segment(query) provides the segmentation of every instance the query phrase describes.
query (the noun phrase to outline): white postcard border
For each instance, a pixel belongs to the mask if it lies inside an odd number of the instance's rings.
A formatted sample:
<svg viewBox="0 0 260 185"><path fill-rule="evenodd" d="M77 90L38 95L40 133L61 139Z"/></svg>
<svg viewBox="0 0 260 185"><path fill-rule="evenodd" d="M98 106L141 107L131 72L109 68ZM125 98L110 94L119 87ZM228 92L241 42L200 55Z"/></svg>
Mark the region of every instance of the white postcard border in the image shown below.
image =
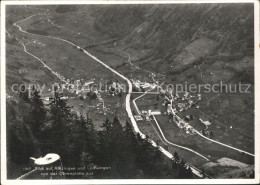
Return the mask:
<svg viewBox="0 0 260 185"><path fill-rule="evenodd" d="M255 0L228 0L230 1L221 0L215 1L217 0L208 1L201 0L193 1L177 1L171 0L173 1L2 1L1 4L1 74L1 183L5 185L6 184L12 184L16 185L19 183L20 185L27 184L40 184L38 185L47 184L96 184L199 184L254 184L259 183L259 169L260 163L259 156L260 148L259 144L260 118L260 93L256 93L260 91L260 68L259 59L260 55L259 34L259 1ZM255 49L255 59L254 57L255 66L254 70L255 70L255 179L184 179L119 179L112 179L114 180L106 179L99 180L97 179L75 180L67 180L69 179L61 180L7 180L6 147L6 86L5 79L6 75L5 54L6 49L5 46L6 42L5 21L5 5L24 5L22 4L34 5L51 4L49 5L62 4L186 4L188 3L254 3L254 27L255 35L254 39Z"/></svg>

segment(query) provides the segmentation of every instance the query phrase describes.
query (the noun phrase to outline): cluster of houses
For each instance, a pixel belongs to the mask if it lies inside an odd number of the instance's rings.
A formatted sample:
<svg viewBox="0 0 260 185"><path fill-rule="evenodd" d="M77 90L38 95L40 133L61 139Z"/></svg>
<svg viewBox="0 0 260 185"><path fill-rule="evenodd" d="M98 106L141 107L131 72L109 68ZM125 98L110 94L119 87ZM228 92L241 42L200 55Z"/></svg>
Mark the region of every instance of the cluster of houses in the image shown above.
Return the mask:
<svg viewBox="0 0 260 185"><path fill-rule="evenodd" d="M162 103L162 106L166 106L167 108L165 114L171 115L173 116L173 120L180 129L184 129L185 130L187 134L195 134L195 129L186 121L189 121L193 119L193 115L186 115L185 119L180 118L178 115L181 112L187 110L193 106L198 109L199 107L197 104L198 101L201 100L201 94L193 95L192 95L188 92L184 92L182 95L180 94L173 95L172 90L167 90L169 91L161 91L161 94L165 95ZM211 123L207 120L200 118L200 122L204 124L206 127L206 129L202 131L204 131L205 135L210 134L209 130L208 132L208 127Z"/></svg>
<svg viewBox="0 0 260 185"><path fill-rule="evenodd" d="M192 107L199 109L199 107L197 103L201 100L201 94L193 95L191 93L187 92L177 94L173 94L171 89L170 88L166 90L160 89L160 95L163 95L162 106L166 108L166 112L163 113L166 115L171 115L173 120L179 128L184 130L188 134L194 134L198 131L192 127L188 122L188 121L193 120L193 116L190 114L188 115L183 119L178 116L179 113L183 111L187 110ZM160 115L162 114L160 110L143 110L137 115L135 115L135 120L140 121L144 119L148 122L150 121L150 117L154 115ZM207 120L200 118L199 117L200 122L205 125L206 128L201 132L206 136L208 136L212 135L212 131L208 131L208 126L212 124ZM141 83L141 82L137 80L138 81L133 81L133 85L134 84L136 88L140 88L140 89L144 88L150 89L153 84L147 83Z"/></svg>
<svg viewBox="0 0 260 185"><path fill-rule="evenodd" d="M108 95L112 95L113 96L118 95L126 90L125 85L117 82L110 82L108 85L106 81L103 86L96 86L97 82L95 78L85 81L82 79L75 80L65 79L65 77L61 84L57 83L54 83L54 87L53 92L55 98L55 93L60 95L59 96L63 98L61 99L75 98L86 99L89 97L90 99L94 99L98 100L96 107L99 112L101 111L105 113L109 111L109 108L105 107L104 102L101 95L101 91L102 91ZM47 91L52 92L51 88ZM98 85L103 85L99 83Z"/></svg>
<svg viewBox="0 0 260 185"><path fill-rule="evenodd" d="M92 92L96 94L98 99L101 96L99 91L101 91L101 87L100 87L93 85L95 83L95 79L91 79L87 81L83 81L83 79L81 80L76 80L72 82L71 83L68 79L66 82L66 84L63 84L63 87L69 92L76 94L76 95L81 97L84 99L86 99L87 95L87 93ZM117 95L121 92L124 92L125 90L125 85L117 82L113 82L109 85L108 90L109 91L104 90L113 96L116 95Z"/></svg>
<svg viewBox="0 0 260 185"><path fill-rule="evenodd" d="M82 83L83 79L81 80L70 81L69 79L65 80L60 84L61 83L54 83L53 85L53 89L48 89L48 92L53 93L53 97L58 97L65 100L70 98L74 98L78 97L86 100L87 96L91 96L94 99L98 99L101 103L102 101L101 95L96 89L92 91L88 86L94 83L94 79L89 80L83 83L83 86ZM51 98L47 97L44 99L47 101Z"/></svg>
<svg viewBox="0 0 260 185"><path fill-rule="evenodd" d="M188 92L185 92L182 97L178 94L174 95L169 91L162 92L162 91L160 92L164 94L164 100L163 98L162 106L167 106L167 113L165 114L171 114L172 112L172 111L177 114L182 111L187 110L193 106L195 106L195 108L199 108L199 106L197 104L198 101L201 100L201 94L199 94L196 96L192 95Z"/></svg>
<svg viewBox="0 0 260 185"><path fill-rule="evenodd" d="M87 81L83 81L83 80L84 79L71 81L72 80L67 79L65 83L60 84L56 83L53 85L57 87L55 88L54 86L54 97L56 92L62 99L74 98L87 99L87 97L98 100L98 101L95 107L99 113L102 113L107 114L110 110L111 109L106 107L103 99L102 98L101 93L98 87L92 88L92 86L95 82L95 79L91 79ZM109 94L113 96L116 95L125 90L125 86L122 84L115 82L111 82L110 86L109 86L107 94ZM51 89L48 90L51 91Z"/></svg>
<svg viewBox="0 0 260 185"><path fill-rule="evenodd" d="M117 95L122 92L125 92L126 88L125 90L125 86L126 85L115 82L112 82L112 83L109 87L109 93L113 96Z"/></svg>
<svg viewBox="0 0 260 185"><path fill-rule="evenodd" d="M137 121L139 121L143 120L143 118L148 122L150 121L150 117L154 115L161 115L161 111L157 109L153 110L149 109L147 110L143 110L142 109L141 114L136 115L135 117Z"/></svg>
<svg viewBox="0 0 260 185"><path fill-rule="evenodd" d="M91 79L87 81L83 81L83 79L79 80L76 80L72 81L68 79L67 79L65 83L66 84L62 84L62 90L66 90L65 89L69 92L74 93L77 95L82 95L82 96L86 95L87 92L90 92L90 85L94 84L95 80L96 79Z"/></svg>
<svg viewBox="0 0 260 185"><path fill-rule="evenodd" d="M95 83L95 79L91 79L87 81L83 82L83 78L82 80L69 81L71 80L67 79L66 82L61 84L61 86L57 83L53 84L60 88L59 89L60 93L63 93L64 96L75 96L75 95L80 98L85 99L88 97L86 96L92 96L98 99L98 100L102 101L101 95L98 89L99 88L91 85ZM125 90L124 87L125 86L118 83L114 82L109 86L109 93L114 96L115 95L119 94L121 91ZM51 89L48 90L51 91Z"/></svg>
<svg viewBox="0 0 260 185"><path fill-rule="evenodd" d="M147 91L147 90L155 88L157 85L156 83L142 82L139 80L135 80L131 79L133 85L133 89L136 91L140 92L143 91Z"/></svg>
<svg viewBox="0 0 260 185"><path fill-rule="evenodd" d="M150 120L150 116L157 115L161 115L161 111L159 110L152 110L148 109L150 110L145 110L141 111L143 116L144 116L147 122L151 121Z"/></svg>
<svg viewBox="0 0 260 185"><path fill-rule="evenodd" d="M57 72L53 72L54 75L59 78L62 82L66 82L66 78ZM48 68L46 67L48 66L44 65L45 68Z"/></svg>
<svg viewBox="0 0 260 185"><path fill-rule="evenodd" d="M177 126L181 129L185 129L186 133L189 134L194 134L196 133L194 128L193 127L189 125L189 123L182 119L178 116L175 114L174 116L173 114L173 119Z"/></svg>

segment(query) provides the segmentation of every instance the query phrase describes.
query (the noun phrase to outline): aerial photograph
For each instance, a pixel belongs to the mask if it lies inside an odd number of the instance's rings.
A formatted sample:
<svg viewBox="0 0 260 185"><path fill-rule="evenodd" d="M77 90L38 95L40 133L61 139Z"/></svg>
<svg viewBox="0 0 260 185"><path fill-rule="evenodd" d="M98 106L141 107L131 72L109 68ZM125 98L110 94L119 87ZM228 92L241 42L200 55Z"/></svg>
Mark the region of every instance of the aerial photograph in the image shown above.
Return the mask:
<svg viewBox="0 0 260 185"><path fill-rule="evenodd" d="M8 180L83 179L255 179L255 133L254 46L254 3L190 3L100 4L35 4L5 4L5 48L6 162L6 175Z"/></svg>

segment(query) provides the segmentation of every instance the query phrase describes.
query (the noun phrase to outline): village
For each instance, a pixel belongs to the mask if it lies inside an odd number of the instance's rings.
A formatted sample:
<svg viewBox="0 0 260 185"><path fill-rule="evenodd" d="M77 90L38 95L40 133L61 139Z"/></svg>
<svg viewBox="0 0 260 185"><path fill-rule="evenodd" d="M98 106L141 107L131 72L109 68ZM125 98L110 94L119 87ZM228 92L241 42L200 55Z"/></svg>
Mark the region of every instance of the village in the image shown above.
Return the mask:
<svg viewBox="0 0 260 185"><path fill-rule="evenodd" d="M159 86L159 81L154 79L155 75L154 74L151 81L147 82L148 81L143 82L139 80L131 79L133 86L134 93L144 93L140 96L142 96L149 92L160 97L158 101L161 105L156 109L145 109L140 111L134 100L133 102L137 111L135 118L138 121L146 120L146 122L150 122L152 120L152 116L156 116L161 115L169 117L169 122L173 122L177 125L180 130L185 130L186 134L190 134L192 135L196 133L196 129L193 128L188 122L194 119L198 119L206 128L199 131L203 134L203 135L209 137L213 135L213 131L209 130L209 126L211 125L210 121L202 117L195 118L193 114L188 114L181 118L180 113L184 114L187 110L192 108L199 109L199 102L202 98L200 93L196 94L192 94L188 92L178 93L174 93L172 89L168 88L164 89ZM47 95L42 96L44 101L47 103L54 98L60 97L60 99L67 100L77 99L81 101L88 100L97 100L95 105L88 105L95 109L99 113L106 115L110 113L113 114L113 112L110 107L113 105L106 105L102 96L117 96L121 97L123 93L127 91L125 85L115 81L110 81L103 86L98 86L99 80L94 78L86 80L82 79L67 79L59 73L54 72L56 76L60 79L61 83L53 83L52 89L48 89ZM84 104L80 102L77 106L76 110L72 109L77 115L81 115L84 108ZM32 92L30 89L29 97L33 96ZM157 88L157 92L153 92L151 91Z"/></svg>
<svg viewBox="0 0 260 185"><path fill-rule="evenodd" d="M117 107L121 106L119 101L115 106L109 104L105 105L104 97L122 97L122 95L126 90L125 84L121 84L117 81L101 79L96 79L94 78L85 80L83 79L67 79L63 76L57 72L52 71L55 75L61 82L54 82L51 87L47 88L41 95L41 98L45 104L49 104L50 100L56 99L58 98L63 100L75 102L73 104L72 112L80 116L86 108L85 106L89 107L97 113L105 115L109 114L114 114L113 107ZM28 86L28 97L31 98L34 96L34 92L39 90L33 85ZM90 104L88 103L85 102L90 102Z"/></svg>
<svg viewBox="0 0 260 185"><path fill-rule="evenodd" d="M213 131L208 129L211 124L210 121L203 117L196 117L191 114L185 114L187 110L192 108L199 109L199 102L202 98L200 93L196 94L192 94L188 92L178 93L174 93L171 88L164 89L160 88L158 93L151 91L157 87L158 83L152 83L136 81L133 81L134 86L137 91L145 91L144 94L148 92L151 94L156 94L161 98L157 99L160 104L159 108L155 109L150 109L140 110L136 104L135 100L139 99L137 97L133 102L137 111L135 118L138 122L144 120L148 122L152 121L152 116L156 116L161 115L169 117L169 122L173 122L177 125L179 129L184 130L188 134L192 135L196 133L196 129L193 128L188 122L194 119L198 119L205 127L205 128L199 131L205 136L210 137L213 135ZM180 113L181 113L186 115L183 117L181 117Z"/></svg>

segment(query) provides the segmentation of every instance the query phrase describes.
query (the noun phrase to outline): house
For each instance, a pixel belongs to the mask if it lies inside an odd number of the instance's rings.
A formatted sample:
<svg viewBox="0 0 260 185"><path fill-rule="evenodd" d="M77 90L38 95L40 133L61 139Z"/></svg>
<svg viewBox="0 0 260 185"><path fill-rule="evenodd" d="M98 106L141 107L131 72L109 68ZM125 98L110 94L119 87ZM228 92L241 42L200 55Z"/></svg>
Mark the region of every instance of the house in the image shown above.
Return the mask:
<svg viewBox="0 0 260 185"><path fill-rule="evenodd" d="M70 98L68 96L64 96L59 99L65 100L68 100Z"/></svg>
<svg viewBox="0 0 260 185"><path fill-rule="evenodd" d="M158 110L153 110L152 112L151 110L151 115L161 115L161 112Z"/></svg>
<svg viewBox="0 0 260 185"><path fill-rule="evenodd" d="M90 80L90 81L84 83L84 86L88 86L94 83L94 80Z"/></svg>
<svg viewBox="0 0 260 185"><path fill-rule="evenodd" d="M189 92L185 92L184 94L184 98L187 99L189 96Z"/></svg>
<svg viewBox="0 0 260 185"><path fill-rule="evenodd" d="M140 85L140 86L143 90L147 90L152 86L148 83L146 82Z"/></svg>
<svg viewBox="0 0 260 185"><path fill-rule="evenodd" d="M198 94L198 100L201 100L201 94Z"/></svg>
<svg viewBox="0 0 260 185"><path fill-rule="evenodd" d="M190 115L186 115L185 118L186 121L189 121L193 119L193 117L190 113Z"/></svg>
<svg viewBox="0 0 260 185"><path fill-rule="evenodd" d="M178 106L180 109L183 108L181 109L185 108L185 104L183 103L178 103L177 107Z"/></svg>
<svg viewBox="0 0 260 185"><path fill-rule="evenodd" d="M172 110L172 104L168 104L167 107L167 113L170 114Z"/></svg>
<svg viewBox="0 0 260 185"><path fill-rule="evenodd" d="M188 103L190 108L192 106L194 102L192 101L194 100L189 100Z"/></svg>
<svg viewBox="0 0 260 185"><path fill-rule="evenodd" d="M140 115L136 115L135 118L138 122L139 121L143 120L143 119Z"/></svg>
<svg viewBox="0 0 260 185"><path fill-rule="evenodd" d="M208 121L202 120L204 119L199 118L200 121L206 126L208 126L212 124Z"/></svg>

